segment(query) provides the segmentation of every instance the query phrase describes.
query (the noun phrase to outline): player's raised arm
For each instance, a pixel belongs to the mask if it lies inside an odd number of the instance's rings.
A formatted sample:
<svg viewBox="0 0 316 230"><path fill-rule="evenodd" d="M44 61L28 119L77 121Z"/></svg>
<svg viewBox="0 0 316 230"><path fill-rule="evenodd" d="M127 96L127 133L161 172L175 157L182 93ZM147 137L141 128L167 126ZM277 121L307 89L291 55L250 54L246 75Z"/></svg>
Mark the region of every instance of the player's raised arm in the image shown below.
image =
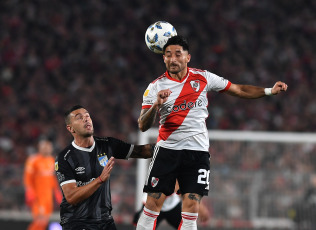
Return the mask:
<svg viewBox="0 0 316 230"><path fill-rule="evenodd" d="M254 99L262 97L268 95L274 95L278 94L282 91L286 91L288 87L284 82L278 81L278 83L277 81L273 87L274 88L265 88L251 85L247 85L231 84L230 88L226 91L224 91L230 95L235 96L242 98Z"/></svg>
<svg viewBox="0 0 316 230"><path fill-rule="evenodd" d="M139 129L143 132L147 131L154 123L157 115L157 113L162 104L167 101L168 98L171 93L171 91L170 89L166 89L158 92L156 102L152 105L150 109L142 109L140 115L139 120L138 118Z"/></svg>

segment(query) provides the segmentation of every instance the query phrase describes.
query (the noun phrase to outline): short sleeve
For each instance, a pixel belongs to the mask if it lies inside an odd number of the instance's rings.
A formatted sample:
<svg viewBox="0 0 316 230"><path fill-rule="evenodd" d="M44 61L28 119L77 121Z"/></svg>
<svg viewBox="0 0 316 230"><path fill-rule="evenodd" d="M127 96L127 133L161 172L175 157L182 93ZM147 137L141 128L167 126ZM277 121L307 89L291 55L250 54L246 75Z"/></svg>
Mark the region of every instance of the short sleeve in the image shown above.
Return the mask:
<svg viewBox="0 0 316 230"><path fill-rule="evenodd" d="M232 83L228 80L224 78L212 73L207 71L206 73L207 85L207 91L211 91L222 92L228 90L231 84Z"/></svg>
<svg viewBox="0 0 316 230"><path fill-rule="evenodd" d="M118 139L111 137L109 137L108 140L109 140L109 144L112 150L113 157L117 159L128 159L132 152L134 148L134 145L130 144Z"/></svg>
<svg viewBox="0 0 316 230"><path fill-rule="evenodd" d="M56 158L55 163L55 169L57 178L59 183L61 187L65 184L70 183L74 183L76 182L74 173L73 172L72 168L68 161L62 156L60 156Z"/></svg>
<svg viewBox="0 0 316 230"><path fill-rule="evenodd" d="M149 109L153 105L157 98L157 88L155 84L152 83L151 82L145 91L143 95L143 98L142 109Z"/></svg>

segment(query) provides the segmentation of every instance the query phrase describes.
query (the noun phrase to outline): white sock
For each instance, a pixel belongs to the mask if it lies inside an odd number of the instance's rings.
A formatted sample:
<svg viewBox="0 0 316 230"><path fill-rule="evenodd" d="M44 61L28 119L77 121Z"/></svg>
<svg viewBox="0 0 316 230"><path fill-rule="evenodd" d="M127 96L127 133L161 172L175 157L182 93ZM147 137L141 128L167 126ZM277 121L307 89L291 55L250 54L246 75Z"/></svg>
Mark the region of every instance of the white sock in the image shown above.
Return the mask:
<svg viewBox="0 0 316 230"><path fill-rule="evenodd" d="M197 230L197 223L198 213L196 213L182 212L181 215L182 215L182 219L180 224L178 228L178 230Z"/></svg>
<svg viewBox="0 0 316 230"><path fill-rule="evenodd" d="M159 212L152 211L144 207L143 211L137 223L137 225L136 230L155 230L156 228L156 222L158 215L159 217Z"/></svg>

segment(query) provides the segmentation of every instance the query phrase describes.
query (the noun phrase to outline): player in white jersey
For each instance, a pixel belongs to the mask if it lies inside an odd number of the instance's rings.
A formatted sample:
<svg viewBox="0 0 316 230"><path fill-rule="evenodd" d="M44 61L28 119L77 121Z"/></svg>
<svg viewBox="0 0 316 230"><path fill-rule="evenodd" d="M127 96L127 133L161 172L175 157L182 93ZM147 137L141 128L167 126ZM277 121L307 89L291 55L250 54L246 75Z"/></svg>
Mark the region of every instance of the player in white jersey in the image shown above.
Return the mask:
<svg viewBox="0 0 316 230"><path fill-rule="evenodd" d="M212 91L225 93L242 98L260 98L266 95L275 95L287 90L287 84L277 81L272 88L265 88L256 86L235 84L208 71L199 70L187 67L190 61L189 46L186 40L181 36L174 36L169 39L163 49L163 59L167 69L164 74L149 85L144 94L141 113L138 120L140 131L147 131L154 123L158 112L160 116L159 134L153 157L149 167L148 177L145 183L144 190L148 195L144 209L137 225L137 230L155 229L154 224L166 197L172 193L177 178L182 196L182 219L178 230L193 230L197 229L196 219L197 220L200 202L203 196L208 194L210 169L209 140L205 120L208 116L207 105L208 107L207 92Z"/></svg>
<svg viewBox="0 0 316 230"><path fill-rule="evenodd" d="M161 105L160 111L160 119L159 136L157 141L157 145L163 147L176 150L187 149L203 151L208 151L209 143L207 128L204 120L208 117L208 112L207 108L208 104L207 96L207 92L211 90L220 91L224 91L228 89L231 84L228 80L221 78L216 75L206 71L189 68L187 68L187 75L180 81L176 81L169 75L168 71L149 85L145 93L143 102L142 109L150 109L156 100L158 92L165 89L170 89L172 93L169 96L167 101Z"/></svg>

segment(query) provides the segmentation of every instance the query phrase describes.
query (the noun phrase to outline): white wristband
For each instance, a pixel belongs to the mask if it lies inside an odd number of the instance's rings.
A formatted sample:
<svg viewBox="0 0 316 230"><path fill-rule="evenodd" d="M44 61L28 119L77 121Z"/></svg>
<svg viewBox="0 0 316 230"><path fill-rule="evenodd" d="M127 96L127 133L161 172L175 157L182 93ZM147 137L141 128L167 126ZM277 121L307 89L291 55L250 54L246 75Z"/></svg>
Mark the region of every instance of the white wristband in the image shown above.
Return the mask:
<svg viewBox="0 0 316 230"><path fill-rule="evenodd" d="M265 95L269 96L272 95L273 95L272 92L272 88L266 88L264 89Z"/></svg>

